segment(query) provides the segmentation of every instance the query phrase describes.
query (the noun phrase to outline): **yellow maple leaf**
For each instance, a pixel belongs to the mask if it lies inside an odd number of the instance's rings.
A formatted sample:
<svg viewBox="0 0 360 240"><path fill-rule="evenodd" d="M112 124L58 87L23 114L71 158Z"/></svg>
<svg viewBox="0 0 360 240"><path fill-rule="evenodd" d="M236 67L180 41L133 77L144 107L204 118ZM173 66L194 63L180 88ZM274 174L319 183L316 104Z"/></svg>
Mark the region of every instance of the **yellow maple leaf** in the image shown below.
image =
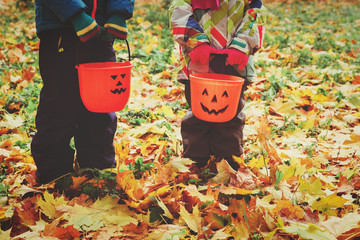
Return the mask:
<svg viewBox="0 0 360 240"><path fill-rule="evenodd" d="M167 94L167 89L163 88L159 88L159 87L155 89L156 94L161 97L162 97Z"/></svg>
<svg viewBox="0 0 360 240"><path fill-rule="evenodd" d="M201 203L207 203L205 202L215 201L215 199L213 195L205 195L199 192L196 186L194 185L189 185L183 190L188 192L190 196L195 197L199 199Z"/></svg>
<svg viewBox="0 0 360 240"><path fill-rule="evenodd" d="M282 179L285 180L294 176L300 176L306 172L306 168L303 164L302 166L301 163L299 159L295 158L293 158L290 166L283 164L285 165L281 165L277 168L283 173L283 175Z"/></svg>
<svg viewBox="0 0 360 240"><path fill-rule="evenodd" d="M345 203L347 202L347 200L339 196L338 197L336 193L333 194L328 196L320 199L320 200L313 202L312 207L314 209L320 211L325 212L339 208L343 208Z"/></svg>
<svg viewBox="0 0 360 240"><path fill-rule="evenodd" d="M263 155L261 155L257 158L252 158L247 166L249 166L251 168L259 168L259 169L263 167L266 167L269 161L269 158L266 158L264 159Z"/></svg>
<svg viewBox="0 0 360 240"><path fill-rule="evenodd" d="M301 238L306 239L312 239L331 240L336 240L335 236L334 236L328 232L326 230L322 229L316 225L312 224L307 224L297 223L292 225L284 227L283 230L284 232L299 235Z"/></svg>
<svg viewBox="0 0 360 240"><path fill-rule="evenodd" d="M75 203L74 207L68 207L68 212L70 212L69 216L67 217L68 219L68 225L73 225L76 230L80 231L94 231L98 230L102 227L104 226L105 222L105 213L102 211L93 209L89 207L86 207L76 204Z"/></svg>
<svg viewBox="0 0 360 240"><path fill-rule="evenodd" d="M173 215L171 213L164 203L160 198L156 198L156 200L159 206L164 212L164 214L162 214L170 219L174 219Z"/></svg>
<svg viewBox="0 0 360 240"><path fill-rule="evenodd" d="M114 208L117 207L119 199L120 198L114 198L108 195L107 194L104 198L96 200L92 206L94 208L99 210L103 210L106 211Z"/></svg>
<svg viewBox="0 0 360 240"><path fill-rule="evenodd" d="M324 191L322 189L322 184L320 180L316 178L315 180L313 179L309 181L309 179L305 180L306 179L300 179L299 184L299 189L300 191L304 191L308 193L308 194L315 195L324 195Z"/></svg>
<svg viewBox="0 0 360 240"><path fill-rule="evenodd" d="M167 105L162 105L160 109L159 107L156 112L160 114L164 114L164 117L171 119L174 119L176 116L173 111L171 107Z"/></svg>
<svg viewBox="0 0 360 240"><path fill-rule="evenodd" d="M117 143L115 145L115 150L116 154L121 161L122 159L122 161L129 158L130 146L129 148L130 140L126 139L122 139L122 140L121 144Z"/></svg>
<svg viewBox="0 0 360 240"><path fill-rule="evenodd" d="M137 225L139 221L130 215L125 211L118 210L113 214L105 214L104 218L108 223L117 225L118 226L125 226L132 223L133 224Z"/></svg>
<svg viewBox="0 0 360 240"><path fill-rule="evenodd" d="M176 158L171 161L171 165L173 169L177 172L188 172L190 168L190 165L195 162L188 158L183 158L180 157Z"/></svg>
<svg viewBox="0 0 360 240"><path fill-rule="evenodd" d="M216 176L209 180L209 183L212 184L227 183L229 182L232 175L235 174L235 170L228 164L226 160L223 159L221 162L217 163L216 164L217 171L218 173Z"/></svg>
<svg viewBox="0 0 360 240"><path fill-rule="evenodd" d="M55 219L61 216L63 213L62 211L58 211L57 208L58 206L65 205L69 202L65 200L64 196L61 196L57 198L54 198L54 196L48 192L45 192L44 195L44 200L41 198L40 197L37 201L37 203L43 213L51 219Z"/></svg>
<svg viewBox="0 0 360 240"><path fill-rule="evenodd" d="M270 104L274 111L279 114L283 116L286 116L296 113L295 108L297 106L295 102L290 100L283 102L283 99L281 98L276 98Z"/></svg>
<svg viewBox="0 0 360 240"><path fill-rule="evenodd" d="M202 226L201 224L202 220L198 205L197 205L195 206L194 207L192 213L190 213L186 210L184 206L180 206L180 212L179 212L181 217L185 222L188 227L193 231L197 233L201 231Z"/></svg>

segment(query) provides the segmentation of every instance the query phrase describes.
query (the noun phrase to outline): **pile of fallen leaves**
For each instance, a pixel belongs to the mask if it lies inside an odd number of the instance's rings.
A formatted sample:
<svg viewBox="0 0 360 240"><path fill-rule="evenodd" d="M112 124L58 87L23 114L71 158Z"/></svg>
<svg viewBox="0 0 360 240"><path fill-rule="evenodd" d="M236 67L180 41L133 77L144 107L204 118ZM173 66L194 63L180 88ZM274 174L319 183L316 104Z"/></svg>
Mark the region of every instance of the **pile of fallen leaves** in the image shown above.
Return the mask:
<svg viewBox="0 0 360 240"><path fill-rule="evenodd" d="M112 171L102 171L95 169L80 169L49 184L38 186L35 180L35 166L28 147L35 131L34 120L39 93L42 86L37 64L38 40L35 34L34 9L32 1L0 1L1 26L0 32L0 239L325 239L360 239L360 216L358 208L360 201L360 59L359 55L360 5L357 1L264 1L270 12L264 48L256 55L255 60L258 76L246 93L247 103L244 111L247 117L244 133L245 155L237 159L241 167L236 173L224 160L210 159L207 167L196 173L191 167L191 160L181 157L180 123L188 107L183 96L182 85L175 81L178 64L178 49L171 36L167 9L170 1L152 1L150 6L146 1L137 1L133 19L128 23L130 48L132 57L132 90L128 106L118 113L118 130L115 137L117 168ZM115 45L118 61L127 60L127 50L122 41L116 41Z"/></svg>

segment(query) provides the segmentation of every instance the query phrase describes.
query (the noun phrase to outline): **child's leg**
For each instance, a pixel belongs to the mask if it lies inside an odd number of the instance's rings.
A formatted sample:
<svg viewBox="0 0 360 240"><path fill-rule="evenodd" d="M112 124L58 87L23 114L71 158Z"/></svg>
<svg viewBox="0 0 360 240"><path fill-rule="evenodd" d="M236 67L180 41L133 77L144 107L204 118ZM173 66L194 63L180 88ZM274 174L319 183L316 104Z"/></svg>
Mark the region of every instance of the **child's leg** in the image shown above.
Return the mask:
<svg viewBox="0 0 360 240"><path fill-rule="evenodd" d="M227 122L222 123L218 123L212 130L211 135L211 145L213 149L214 153L217 158L222 158L226 159L231 166L236 170L239 168L238 164L234 161L232 156L236 156L240 157L243 153L243 131L245 124L245 114L241 111L244 107L245 103L244 93L246 90L249 83L246 81L243 86L238 105L236 116L231 120ZM224 74L239 76L236 70L231 66L226 66L224 70Z"/></svg>
<svg viewBox="0 0 360 240"><path fill-rule="evenodd" d="M76 41L67 32L60 29L56 29L58 30L43 32L40 37L39 62L40 71L43 83L43 88L40 95L40 100L37 112L36 121L37 132L33 138L31 146L32 153L37 167L37 175L41 183L45 183L57 178L66 173L73 171L74 150L69 146L70 140L74 134L81 104L76 83L77 76L74 70L74 43L66 46L59 44L60 36L63 42L72 42Z"/></svg>
<svg viewBox="0 0 360 240"><path fill-rule="evenodd" d="M212 153L210 142L211 130L212 123L207 122L200 120L194 116L194 115L190 109L186 114L182 121L181 126L181 131L183 142L183 156L191 159L196 162L199 167L205 166ZM191 105L190 92L190 84L188 80L185 84L185 95L189 105Z"/></svg>
<svg viewBox="0 0 360 240"><path fill-rule="evenodd" d="M75 141L77 160L81 168L94 168L103 169L116 167L114 146L113 145L113 141L117 125L116 113L95 113L89 111L83 107L80 116L76 133L75 134ZM113 62L116 60L114 50L111 43L101 40L101 38L97 38L80 45L79 54L79 62Z"/></svg>
<svg viewBox="0 0 360 240"><path fill-rule="evenodd" d="M81 168L94 168L103 169L116 167L115 156L115 152L113 144L113 140L117 124L117 119L115 113L92 113L87 111L82 114L75 136L75 144L77 151L77 161Z"/></svg>
<svg viewBox="0 0 360 240"><path fill-rule="evenodd" d="M223 123L218 123L217 126L212 129L212 135L211 140L212 140L211 144L214 150L215 156L222 159L222 158L226 159L231 166L236 170L240 167L233 160L232 156L236 156L240 157L243 153L243 129L245 125L245 114L241 111L235 118L230 121Z"/></svg>

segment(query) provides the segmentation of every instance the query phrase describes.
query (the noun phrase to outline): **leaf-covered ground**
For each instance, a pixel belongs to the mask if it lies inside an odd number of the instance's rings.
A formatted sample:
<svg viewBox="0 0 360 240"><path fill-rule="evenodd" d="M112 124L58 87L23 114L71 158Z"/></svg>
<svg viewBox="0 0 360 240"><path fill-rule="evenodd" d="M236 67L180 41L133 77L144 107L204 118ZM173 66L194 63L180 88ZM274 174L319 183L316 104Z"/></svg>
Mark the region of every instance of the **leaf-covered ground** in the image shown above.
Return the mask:
<svg viewBox="0 0 360 240"><path fill-rule="evenodd" d="M42 86L37 64L38 40L35 35L34 10L31 1L2 1L0 3L1 24L0 33L0 239L343 239L360 239L360 216L358 207L360 203L360 56L359 52L360 36L360 1L264 1L270 12L264 48L255 57L258 76L247 92L245 139L245 155L238 160L242 169L235 173L226 163L210 160L208 169L198 174L191 171L189 159L181 158L180 123L187 109L181 86L175 80L175 71L178 61L178 49L170 34L168 20L168 1L137 1L133 19L128 24L133 67L132 74L132 93L127 107L118 114L119 123L115 141L118 166L113 172L82 168L75 174L65 176L53 183L41 186L36 185L34 174L35 167L28 147L35 130L34 121L39 92ZM119 61L126 59L127 53L123 42L117 41L115 45Z"/></svg>

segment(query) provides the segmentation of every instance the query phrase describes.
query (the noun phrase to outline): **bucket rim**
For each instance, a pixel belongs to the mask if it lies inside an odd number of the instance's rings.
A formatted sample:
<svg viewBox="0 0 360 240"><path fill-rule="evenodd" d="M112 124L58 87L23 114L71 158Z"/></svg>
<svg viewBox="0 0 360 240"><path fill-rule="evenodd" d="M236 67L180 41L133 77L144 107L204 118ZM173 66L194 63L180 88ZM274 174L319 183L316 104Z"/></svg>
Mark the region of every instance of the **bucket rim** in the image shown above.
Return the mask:
<svg viewBox="0 0 360 240"><path fill-rule="evenodd" d="M84 63L76 65L75 68L79 69L96 70L114 69L123 68L130 68L134 66L128 61L125 62L98 62ZM99 67L93 66L97 64L101 65L110 64L120 64L117 66L97 66Z"/></svg>
<svg viewBox="0 0 360 240"><path fill-rule="evenodd" d="M208 81L222 83L227 83L244 84L245 80L244 78L237 76L225 74L211 73L191 73L190 76L190 81L193 81L210 82ZM215 78L211 78L201 75L208 75L206 76L213 75L219 77L224 77L224 79Z"/></svg>

